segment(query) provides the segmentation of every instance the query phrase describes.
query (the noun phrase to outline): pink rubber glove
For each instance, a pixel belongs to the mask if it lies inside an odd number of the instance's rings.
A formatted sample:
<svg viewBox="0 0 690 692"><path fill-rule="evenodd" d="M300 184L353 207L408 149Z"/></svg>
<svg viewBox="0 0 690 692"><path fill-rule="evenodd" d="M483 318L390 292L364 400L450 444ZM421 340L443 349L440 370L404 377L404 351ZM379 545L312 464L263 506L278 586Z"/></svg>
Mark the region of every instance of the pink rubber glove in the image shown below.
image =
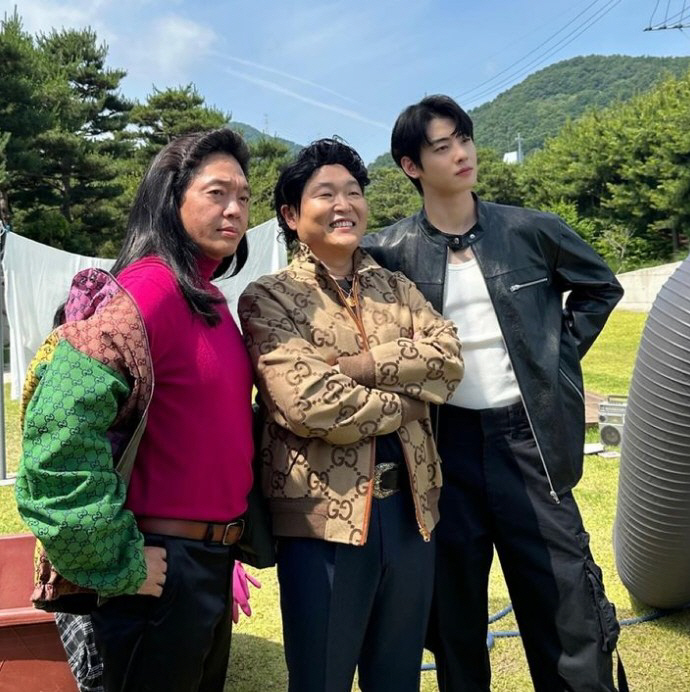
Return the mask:
<svg viewBox="0 0 690 692"><path fill-rule="evenodd" d="M232 618L234 623L237 624L239 620L239 609L241 609L247 617L251 616L251 608L249 604L250 593L249 590L249 582L256 588L261 588L261 583L245 571L244 567L240 561L235 561L233 573L232 593L233 597Z"/></svg>

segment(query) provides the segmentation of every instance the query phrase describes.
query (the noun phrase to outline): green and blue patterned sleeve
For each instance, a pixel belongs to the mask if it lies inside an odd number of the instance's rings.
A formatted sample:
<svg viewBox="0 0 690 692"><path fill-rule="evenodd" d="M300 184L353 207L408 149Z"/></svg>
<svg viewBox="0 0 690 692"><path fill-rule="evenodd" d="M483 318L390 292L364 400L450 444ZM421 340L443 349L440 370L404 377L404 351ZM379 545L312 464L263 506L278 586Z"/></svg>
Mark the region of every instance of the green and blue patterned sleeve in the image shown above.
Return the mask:
<svg viewBox="0 0 690 692"><path fill-rule="evenodd" d="M142 534L138 531L133 514L125 509L126 486L114 469L111 447L107 433L131 389L124 378L97 360L75 349L68 341L61 340L49 358L34 364L34 375L38 381L24 413L22 457L16 484L16 496L20 513L31 530L42 543L51 562L63 576L76 584L93 589L104 597L136 592L146 576Z"/></svg>

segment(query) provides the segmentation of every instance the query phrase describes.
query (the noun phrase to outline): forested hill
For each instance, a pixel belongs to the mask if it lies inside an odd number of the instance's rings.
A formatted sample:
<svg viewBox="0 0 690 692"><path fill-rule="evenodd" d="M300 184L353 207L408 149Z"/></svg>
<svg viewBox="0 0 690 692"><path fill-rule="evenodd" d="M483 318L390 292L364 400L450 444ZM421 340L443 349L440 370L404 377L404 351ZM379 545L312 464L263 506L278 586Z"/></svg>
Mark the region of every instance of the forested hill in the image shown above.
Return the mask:
<svg viewBox="0 0 690 692"><path fill-rule="evenodd" d="M492 148L501 153L516 149L515 139L518 133L522 136L524 153L541 146L546 138L557 134L568 119L575 119L588 110L601 108L630 98L649 89L666 75L680 76L690 70L690 57L671 58L591 55L577 57L557 63L535 73L489 102L469 111L475 125L475 138L478 146Z"/></svg>
<svg viewBox="0 0 690 692"><path fill-rule="evenodd" d="M280 137L272 135L268 135L262 132L250 125L237 121L231 121L229 124L230 127L235 129L242 134L245 140L249 143L265 138L273 139L287 146L289 153L294 154L302 148L302 145Z"/></svg>

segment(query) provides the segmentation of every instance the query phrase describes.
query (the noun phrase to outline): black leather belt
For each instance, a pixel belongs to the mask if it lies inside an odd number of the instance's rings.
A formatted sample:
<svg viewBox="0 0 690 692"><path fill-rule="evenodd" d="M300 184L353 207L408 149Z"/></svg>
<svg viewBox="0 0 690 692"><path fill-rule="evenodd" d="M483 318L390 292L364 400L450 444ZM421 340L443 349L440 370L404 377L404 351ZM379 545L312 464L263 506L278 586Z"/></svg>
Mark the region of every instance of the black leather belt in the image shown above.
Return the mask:
<svg viewBox="0 0 690 692"><path fill-rule="evenodd" d="M374 483L373 496L378 499L384 499L396 493L402 488L406 478L406 473L402 464L395 462L385 462L375 465L374 474Z"/></svg>

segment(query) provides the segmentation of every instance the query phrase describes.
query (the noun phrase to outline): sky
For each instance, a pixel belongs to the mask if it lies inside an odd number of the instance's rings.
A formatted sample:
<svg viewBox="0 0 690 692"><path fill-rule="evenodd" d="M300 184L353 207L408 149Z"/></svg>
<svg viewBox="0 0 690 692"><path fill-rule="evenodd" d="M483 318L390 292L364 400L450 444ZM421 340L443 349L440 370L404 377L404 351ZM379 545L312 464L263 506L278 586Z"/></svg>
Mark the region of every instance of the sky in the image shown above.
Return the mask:
<svg viewBox="0 0 690 692"><path fill-rule="evenodd" d="M447 93L467 109L480 105L539 69L577 55L610 54L665 56L690 56L690 28L644 32L646 26L677 22L680 16L690 26L690 0L332 0L289 0L281 2L213 0L0 0L0 16L17 8L25 29L33 34L57 29L91 27L109 47L108 66L128 71L120 89L125 96L143 101L153 89L194 83L208 104L230 113L233 119L302 144L333 134L343 137L369 162L388 149L391 126L402 109L431 93Z"/></svg>

